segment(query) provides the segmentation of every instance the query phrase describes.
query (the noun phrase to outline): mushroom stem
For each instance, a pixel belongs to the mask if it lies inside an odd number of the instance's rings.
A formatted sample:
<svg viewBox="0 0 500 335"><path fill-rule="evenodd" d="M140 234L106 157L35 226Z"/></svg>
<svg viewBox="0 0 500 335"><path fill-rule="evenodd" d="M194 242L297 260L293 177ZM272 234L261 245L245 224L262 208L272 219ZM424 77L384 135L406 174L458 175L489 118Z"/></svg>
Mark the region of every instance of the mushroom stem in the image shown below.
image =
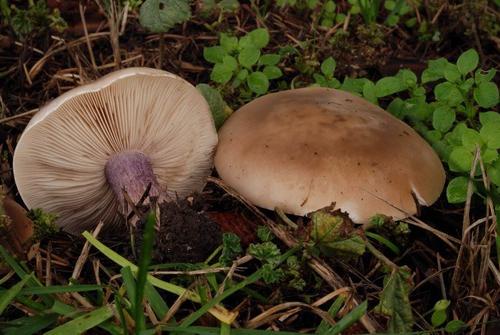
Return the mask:
<svg viewBox="0 0 500 335"><path fill-rule="evenodd" d="M123 193L125 190L133 202L137 204L151 182L151 186L148 196L159 196L161 193L161 189L153 170L150 159L146 155L139 151L124 151L110 157L105 166L105 175L108 182L119 200L123 203L124 198Z"/></svg>

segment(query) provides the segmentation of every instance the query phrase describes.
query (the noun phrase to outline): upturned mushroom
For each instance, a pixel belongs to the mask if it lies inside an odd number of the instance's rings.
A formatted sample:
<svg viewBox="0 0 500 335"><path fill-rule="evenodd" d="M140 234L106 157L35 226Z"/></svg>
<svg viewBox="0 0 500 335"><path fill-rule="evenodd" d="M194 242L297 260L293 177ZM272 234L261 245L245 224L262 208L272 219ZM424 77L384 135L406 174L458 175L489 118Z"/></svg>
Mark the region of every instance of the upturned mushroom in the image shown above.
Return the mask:
<svg viewBox="0 0 500 335"><path fill-rule="evenodd" d="M15 151L13 165L15 179L20 194L28 208L41 208L58 216L57 224L70 233L77 233L93 227L101 220L109 227L115 226L120 220L125 190L132 201L138 202L150 185L149 196L158 196L162 194L182 197L202 189L213 166L213 155L217 142L217 135L213 119L207 102L194 86L182 78L165 71L147 68L129 68L111 73L93 82L68 91L43 107L30 121L19 140Z"/></svg>
<svg viewBox="0 0 500 335"><path fill-rule="evenodd" d="M398 220L417 213L418 205L430 205L438 199L445 183L445 173L440 159L431 147L409 126L377 106L357 96L340 90L311 87L284 91L263 96L243 106L230 117L219 131L219 142L215 157L215 167L220 177L229 185L254 204L267 209L281 208L284 212L297 215L305 215L335 203L336 208L346 211L354 222L367 224L374 214L384 214Z"/></svg>

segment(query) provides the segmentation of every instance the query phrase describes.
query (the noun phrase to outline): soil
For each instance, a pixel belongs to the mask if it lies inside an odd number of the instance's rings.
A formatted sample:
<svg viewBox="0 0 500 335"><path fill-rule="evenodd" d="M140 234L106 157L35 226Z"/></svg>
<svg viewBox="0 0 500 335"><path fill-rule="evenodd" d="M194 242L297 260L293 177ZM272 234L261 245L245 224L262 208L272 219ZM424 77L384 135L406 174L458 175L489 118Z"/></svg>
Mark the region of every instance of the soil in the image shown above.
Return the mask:
<svg viewBox="0 0 500 335"><path fill-rule="evenodd" d="M165 202L159 205L160 209L160 226L157 232L153 252L153 259L155 263L195 263L205 261L210 254L222 243L222 231L217 223L203 212L192 198L178 199L177 201ZM138 247L140 251L142 232L140 228L137 232Z"/></svg>

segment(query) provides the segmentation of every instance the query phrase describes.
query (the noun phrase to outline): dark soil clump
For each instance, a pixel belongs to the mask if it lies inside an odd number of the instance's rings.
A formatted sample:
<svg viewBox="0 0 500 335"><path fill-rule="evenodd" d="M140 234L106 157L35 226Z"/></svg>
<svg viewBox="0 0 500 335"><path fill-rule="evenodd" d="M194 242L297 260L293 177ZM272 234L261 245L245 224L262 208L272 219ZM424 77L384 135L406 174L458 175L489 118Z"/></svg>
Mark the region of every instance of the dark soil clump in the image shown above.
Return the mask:
<svg viewBox="0 0 500 335"><path fill-rule="evenodd" d="M210 254L222 243L222 232L217 223L212 220L202 211L197 208L196 202L189 201L194 198L188 198L170 202L165 202L159 205L160 209L160 226L156 234L155 244L153 252L153 259L155 263L181 263L188 262L193 263L205 261ZM140 240L143 237L141 228L138 232L139 247L141 245Z"/></svg>

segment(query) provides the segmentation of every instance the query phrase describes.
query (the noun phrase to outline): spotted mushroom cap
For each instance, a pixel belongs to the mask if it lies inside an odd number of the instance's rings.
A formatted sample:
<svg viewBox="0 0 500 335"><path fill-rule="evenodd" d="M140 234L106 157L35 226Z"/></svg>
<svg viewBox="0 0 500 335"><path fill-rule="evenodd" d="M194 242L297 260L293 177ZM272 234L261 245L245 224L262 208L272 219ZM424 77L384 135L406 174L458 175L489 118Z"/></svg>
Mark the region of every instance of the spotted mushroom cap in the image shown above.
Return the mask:
<svg viewBox="0 0 500 335"><path fill-rule="evenodd" d="M63 94L40 109L27 126L17 144L13 165L15 179L20 194L28 208L40 208L59 216L57 223L68 231L76 233L94 226L101 220L110 225L116 224L120 219L117 208L118 202L105 177L105 164L112 155L124 151L139 151L147 155L160 185L171 195L183 196L202 189L213 166L213 155L217 141L217 134L208 104L196 88L184 79L165 71L147 68L129 68L111 73L91 83L73 89Z"/></svg>
<svg viewBox="0 0 500 335"><path fill-rule="evenodd" d="M417 202L422 205L429 205L436 201L444 187L445 173L439 157L427 143L413 129L384 110L351 93L333 89L311 87L284 91L263 96L243 106L230 117L219 131L219 143L215 158L215 166L220 177L247 199L258 206L269 209L278 207L291 214L304 215L335 203L336 207L348 212L354 222L367 223L374 214L385 214L399 220L417 212Z"/></svg>

